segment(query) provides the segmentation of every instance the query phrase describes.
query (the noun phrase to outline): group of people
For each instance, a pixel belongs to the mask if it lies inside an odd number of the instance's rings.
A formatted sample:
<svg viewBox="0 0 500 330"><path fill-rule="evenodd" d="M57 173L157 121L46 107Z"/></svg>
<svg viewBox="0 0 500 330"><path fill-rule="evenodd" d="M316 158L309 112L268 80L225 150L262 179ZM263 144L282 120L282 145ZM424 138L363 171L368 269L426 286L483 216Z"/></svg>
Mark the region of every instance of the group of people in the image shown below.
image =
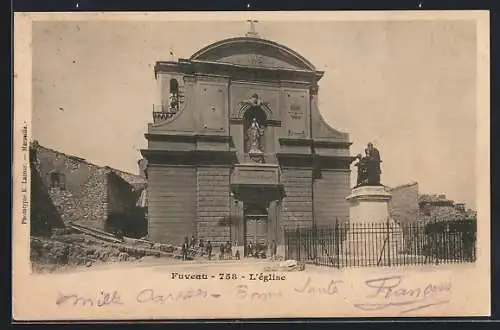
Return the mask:
<svg viewBox="0 0 500 330"><path fill-rule="evenodd" d="M225 244L221 244L220 247L220 251L219 258L220 260L233 259L232 249L232 245L228 240ZM234 257L235 259L239 260L241 257L239 251L240 250L236 250Z"/></svg>
<svg viewBox="0 0 500 330"><path fill-rule="evenodd" d="M187 260L196 255L206 256L210 261L213 256L213 247L211 241L205 241L202 239L197 239L194 235L190 239L186 236L181 248L182 254L182 260ZM249 257L266 258L266 250L264 246L250 242L246 247L246 251L245 255ZM222 260L233 259L232 243L229 241L219 245L219 259ZM277 246L275 241L273 240L270 246L271 259L276 259ZM236 250L234 257L237 261L241 259L239 250Z"/></svg>
<svg viewBox="0 0 500 330"><path fill-rule="evenodd" d="M266 250L267 250L265 245L257 243L249 242L246 247L246 256L249 257L262 258L266 258ZM274 239L269 246L269 251L271 255L271 259L273 260L276 258L277 252L277 245Z"/></svg>
<svg viewBox="0 0 500 330"><path fill-rule="evenodd" d="M213 256L213 247L211 241L204 241L201 237L199 240L193 235L190 239L186 236L181 248L182 254L182 259L187 261L191 257L195 255L207 256L208 259L211 260ZM228 257L232 259L232 248L231 244L228 240L225 244L220 244L220 250L219 259L228 259ZM236 251L235 257L238 259L240 258L239 251Z"/></svg>
<svg viewBox="0 0 500 330"><path fill-rule="evenodd" d="M193 235L191 238L191 240L186 236L183 244L181 248L182 254L182 260L188 260L190 256L198 254L204 255L207 254L210 260L212 253L212 245L210 241L204 242L204 240L200 238L199 240Z"/></svg>

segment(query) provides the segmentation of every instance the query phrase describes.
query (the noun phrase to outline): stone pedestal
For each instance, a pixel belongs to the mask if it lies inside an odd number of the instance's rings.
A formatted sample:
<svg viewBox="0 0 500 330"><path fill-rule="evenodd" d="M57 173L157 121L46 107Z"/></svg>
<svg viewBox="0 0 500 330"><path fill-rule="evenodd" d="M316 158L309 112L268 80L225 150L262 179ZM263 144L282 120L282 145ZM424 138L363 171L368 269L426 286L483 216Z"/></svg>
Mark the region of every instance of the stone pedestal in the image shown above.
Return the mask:
<svg viewBox="0 0 500 330"><path fill-rule="evenodd" d="M350 221L348 225L347 235L343 250L344 261L351 265L365 266L388 265L396 263L396 260L402 252L403 246L402 242L403 236L400 226L390 218L389 209L389 202L392 197L390 193L386 191L384 186L361 186L353 189L351 194L346 198L350 205Z"/></svg>
<svg viewBox="0 0 500 330"><path fill-rule="evenodd" d="M389 192L387 192L384 186L361 186L353 189L351 194L346 198L350 205L349 214L351 223L384 223L388 221L389 215L389 202L392 196Z"/></svg>

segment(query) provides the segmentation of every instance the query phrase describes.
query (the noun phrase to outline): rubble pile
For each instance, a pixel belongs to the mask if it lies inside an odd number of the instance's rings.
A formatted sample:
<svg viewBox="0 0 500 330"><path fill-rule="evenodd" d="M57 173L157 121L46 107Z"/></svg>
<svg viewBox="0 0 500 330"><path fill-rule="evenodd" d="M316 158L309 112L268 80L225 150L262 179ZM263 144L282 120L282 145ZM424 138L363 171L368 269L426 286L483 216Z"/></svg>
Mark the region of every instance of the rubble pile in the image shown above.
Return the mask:
<svg viewBox="0 0 500 330"><path fill-rule="evenodd" d="M85 266L89 267L96 264L111 262L117 262L134 261L139 260L146 256L156 257L173 255L172 248L165 244L149 246L138 246L139 244L114 243L100 240L89 235L73 234L54 235L50 237L31 237L31 260L35 271L53 271L60 268L78 266Z"/></svg>
<svg viewBox="0 0 500 330"><path fill-rule="evenodd" d="M297 262L296 260L287 260L282 262L275 266L273 266L265 267L265 271L304 271L305 269L305 264Z"/></svg>
<svg viewBox="0 0 500 330"><path fill-rule="evenodd" d="M174 254L177 248L181 249L171 244L156 243L143 239L136 239L125 237L123 237L123 242L128 245L131 246L139 248L150 249L160 251L162 252Z"/></svg>
<svg viewBox="0 0 500 330"><path fill-rule="evenodd" d="M31 238L31 260L33 264L48 265L53 265L55 270L59 266L77 266L82 265L91 266L97 263L113 261L118 261L119 257L123 260L124 256L120 256L121 250L104 245L96 244L90 241L82 235L65 235L54 238ZM67 236L71 236L71 241Z"/></svg>
<svg viewBox="0 0 500 330"><path fill-rule="evenodd" d="M189 247L186 260L192 260L204 257L207 257L206 252L203 247L201 247L198 245L194 246ZM182 259L183 258L182 251L182 246L173 246L174 250L173 251L174 258L178 259ZM215 258L216 254L213 254L212 257Z"/></svg>
<svg viewBox="0 0 500 330"><path fill-rule="evenodd" d="M31 236L31 258L33 270L37 272L53 271L67 267L84 266L90 267L95 264L112 262L143 261L149 258L168 257L178 259L183 259L182 246L148 241L145 237L140 239L117 235L94 228L72 223L65 228L53 229L50 236ZM202 244L196 243L189 247L186 259L190 260L205 256L205 251Z"/></svg>

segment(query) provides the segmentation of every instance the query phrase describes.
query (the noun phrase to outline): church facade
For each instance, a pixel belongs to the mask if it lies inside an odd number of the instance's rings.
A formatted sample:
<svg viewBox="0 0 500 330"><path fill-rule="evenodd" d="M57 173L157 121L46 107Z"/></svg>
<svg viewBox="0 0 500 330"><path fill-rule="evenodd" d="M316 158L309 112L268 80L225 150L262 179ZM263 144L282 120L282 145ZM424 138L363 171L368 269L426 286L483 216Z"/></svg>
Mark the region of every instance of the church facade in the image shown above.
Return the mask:
<svg viewBox="0 0 500 330"><path fill-rule="evenodd" d="M350 193L350 167L351 161L349 135L333 128L324 121L318 108L318 83L324 73L315 69L313 64L296 52L281 44L254 36L227 39L208 45L187 59L156 62L155 70L159 94L147 132L148 148L141 151L147 162L148 194L148 239L160 242L181 243L186 236L194 235L215 245L229 241L236 247L247 246L249 242L267 245L274 240L279 245L283 244L283 228L290 227L332 224L347 219L350 207L345 199Z"/></svg>

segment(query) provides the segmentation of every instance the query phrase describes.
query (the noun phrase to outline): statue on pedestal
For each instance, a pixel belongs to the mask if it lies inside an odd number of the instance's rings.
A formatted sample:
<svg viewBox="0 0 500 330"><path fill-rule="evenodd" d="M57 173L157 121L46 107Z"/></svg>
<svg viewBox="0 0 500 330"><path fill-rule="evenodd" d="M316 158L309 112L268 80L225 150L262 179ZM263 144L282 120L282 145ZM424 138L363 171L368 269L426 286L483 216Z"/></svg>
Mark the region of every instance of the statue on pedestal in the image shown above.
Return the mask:
<svg viewBox="0 0 500 330"><path fill-rule="evenodd" d="M368 143L368 145L365 151L365 157L360 154L357 155L358 161L355 165L358 169L357 186L375 186L380 185L380 178L381 172L380 163L382 162L380 158L380 154L377 148L374 147L372 143Z"/></svg>

